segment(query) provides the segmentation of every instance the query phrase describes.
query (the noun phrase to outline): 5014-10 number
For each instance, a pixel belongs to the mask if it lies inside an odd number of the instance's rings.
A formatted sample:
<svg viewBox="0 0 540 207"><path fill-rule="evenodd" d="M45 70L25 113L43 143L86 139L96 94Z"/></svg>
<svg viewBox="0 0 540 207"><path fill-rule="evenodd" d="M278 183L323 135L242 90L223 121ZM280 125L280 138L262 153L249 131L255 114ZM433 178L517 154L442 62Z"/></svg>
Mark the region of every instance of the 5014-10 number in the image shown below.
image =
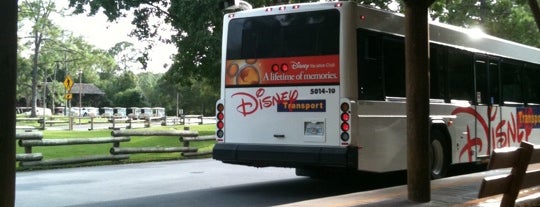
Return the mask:
<svg viewBox="0 0 540 207"><path fill-rule="evenodd" d="M313 88L310 90L310 94L334 94L336 91L336 89L334 88Z"/></svg>

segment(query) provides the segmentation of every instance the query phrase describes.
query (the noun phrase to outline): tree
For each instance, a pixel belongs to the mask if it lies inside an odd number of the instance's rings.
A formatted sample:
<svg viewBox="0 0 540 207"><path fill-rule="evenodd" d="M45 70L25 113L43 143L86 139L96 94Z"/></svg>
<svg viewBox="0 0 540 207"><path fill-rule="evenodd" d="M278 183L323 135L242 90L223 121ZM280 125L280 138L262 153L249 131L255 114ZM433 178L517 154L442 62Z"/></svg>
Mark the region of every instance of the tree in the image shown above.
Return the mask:
<svg viewBox="0 0 540 207"><path fill-rule="evenodd" d="M137 75L138 79L137 80L137 84L146 100L148 100L148 104L151 106L163 106L162 104L167 101L160 98L160 92L156 89L158 89L157 83L158 84L162 76L162 74L157 74L146 72L145 73L141 73Z"/></svg>
<svg viewBox="0 0 540 207"><path fill-rule="evenodd" d="M537 0L528 0L528 3L535 20L538 30L540 30L540 6L538 4Z"/></svg>
<svg viewBox="0 0 540 207"><path fill-rule="evenodd" d="M120 106L130 106L139 107L148 106L148 102L147 101L143 95L141 90L138 88L131 88L133 89L128 89L124 91L117 93L114 97L113 96L115 105Z"/></svg>
<svg viewBox="0 0 540 207"><path fill-rule="evenodd" d="M135 106L139 107L144 106L149 106L148 99L143 92L139 86L139 80L137 76L131 71L125 71L119 74L115 73L102 72L100 75L101 79L97 85L105 92L108 100L103 102L103 104L110 104L113 106L125 106L123 107ZM150 85L154 85L151 82Z"/></svg>
<svg viewBox="0 0 540 207"><path fill-rule="evenodd" d="M18 84L16 86L18 105L21 106L27 106L31 103L28 102L31 100L26 98L32 96L31 85L32 61L31 59L23 57L19 54L18 53L17 62L18 76L17 80Z"/></svg>
<svg viewBox="0 0 540 207"><path fill-rule="evenodd" d="M53 0L24 0L19 7L20 23L24 26L19 27L19 33L25 33L28 29L28 35L23 36L24 40L20 46L20 51L25 51L26 47L32 49L31 60L31 70L27 71L28 66L26 58L19 53L21 64L19 64L20 73L19 71L18 98L30 100L30 104L33 108L31 116L36 116L35 109L37 105L38 97L42 97L40 102L46 107L45 100L48 100L53 107L56 103L63 103L64 90L61 83L66 75L71 74L72 75L80 72L84 73L85 82L93 82L98 79L96 71L101 70L108 70L108 68L115 67L114 59L104 51L97 49L93 46L88 44L80 37L76 37L71 33L63 30L54 24L49 17L52 13L57 13L62 15L62 11L57 10Z"/></svg>
<svg viewBox="0 0 540 207"><path fill-rule="evenodd" d="M33 1L25 0L21 2L19 14L21 19L28 19L33 23L30 35L32 39L33 47L33 53L32 72L31 81L32 109L31 116L36 117L35 108L37 105L37 97L38 75L38 64L39 56L41 47L45 39L49 37L53 32L55 28L49 18L50 14L56 11L54 2L51 0L41 0Z"/></svg>
<svg viewBox="0 0 540 207"><path fill-rule="evenodd" d="M472 1L468 0L456 0L454 1L435 1L430 8L430 15L433 20L437 20L446 23L467 28L480 27L488 34L507 39L524 44L540 47L540 38L531 38L539 35L538 31L540 27L533 29L540 24L540 8L538 7L537 0L476 0ZM378 8L403 13L404 3L402 1L359 0L361 4L374 6ZM506 28L514 28L511 30Z"/></svg>
<svg viewBox="0 0 540 207"><path fill-rule="evenodd" d="M136 63L139 59L138 55L142 53L142 52L135 49L133 44L129 42L124 41L122 42L116 43L113 47L109 49L108 53L112 56L114 56L119 62L117 71L126 71L135 67L137 67L133 64Z"/></svg>
<svg viewBox="0 0 540 207"><path fill-rule="evenodd" d="M475 1L461 0L455 1L438 1L434 3L431 12L431 17L446 23L468 28L479 27L487 34L517 42L524 44L540 47L540 38L531 38L539 35L531 10L525 0L479 0Z"/></svg>

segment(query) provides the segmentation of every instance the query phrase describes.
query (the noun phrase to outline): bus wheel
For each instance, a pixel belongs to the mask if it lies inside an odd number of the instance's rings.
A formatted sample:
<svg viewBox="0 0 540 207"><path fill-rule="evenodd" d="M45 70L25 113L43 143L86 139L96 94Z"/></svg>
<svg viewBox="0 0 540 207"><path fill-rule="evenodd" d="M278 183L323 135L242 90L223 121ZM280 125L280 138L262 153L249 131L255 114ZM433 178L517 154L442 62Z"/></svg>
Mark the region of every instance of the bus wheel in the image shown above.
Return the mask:
<svg viewBox="0 0 540 207"><path fill-rule="evenodd" d="M431 175L432 179L438 179L446 176L450 163L450 154L448 145L446 137L443 133L438 130L432 130L431 135L430 153Z"/></svg>

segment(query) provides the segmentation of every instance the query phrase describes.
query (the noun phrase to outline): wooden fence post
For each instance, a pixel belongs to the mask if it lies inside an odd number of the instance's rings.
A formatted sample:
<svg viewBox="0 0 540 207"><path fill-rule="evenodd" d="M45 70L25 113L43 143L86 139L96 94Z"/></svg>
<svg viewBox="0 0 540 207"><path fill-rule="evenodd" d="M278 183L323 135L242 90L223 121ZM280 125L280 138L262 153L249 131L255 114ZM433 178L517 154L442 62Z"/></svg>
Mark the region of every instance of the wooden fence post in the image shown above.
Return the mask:
<svg viewBox="0 0 540 207"><path fill-rule="evenodd" d="M145 128L149 128L151 124L151 117L146 117L145 119L144 126Z"/></svg>
<svg viewBox="0 0 540 207"><path fill-rule="evenodd" d="M93 128L94 124L94 118L92 115L90 118L90 127L89 131L93 130L94 126Z"/></svg>
<svg viewBox="0 0 540 207"><path fill-rule="evenodd" d="M74 117L73 116L69 116L69 129L70 131L73 130Z"/></svg>
<svg viewBox="0 0 540 207"><path fill-rule="evenodd" d="M185 147L189 147L190 144L189 141L185 141L182 136L181 138L180 136L179 140L183 142L183 146ZM190 127L189 126L185 126L184 129L185 131L189 131L190 129Z"/></svg>

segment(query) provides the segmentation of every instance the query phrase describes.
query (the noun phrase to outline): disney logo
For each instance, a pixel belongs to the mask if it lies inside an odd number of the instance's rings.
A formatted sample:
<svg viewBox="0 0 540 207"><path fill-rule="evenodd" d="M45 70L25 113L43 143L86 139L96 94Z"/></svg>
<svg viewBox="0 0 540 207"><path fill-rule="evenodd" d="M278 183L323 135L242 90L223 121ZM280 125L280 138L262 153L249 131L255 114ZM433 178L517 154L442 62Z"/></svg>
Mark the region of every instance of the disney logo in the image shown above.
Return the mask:
<svg viewBox="0 0 540 207"><path fill-rule="evenodd" d="M245 92L240 92L232 94L230 98L240 98L239 104L236 108L238 112L240 112L243 116L247 116L256 112L263 109L272 107L278 104L281 104L285 102L293 103L297 100L298 96L298 91L294 90L279 92L274 93L276 94L270 95L265 95L265 89L260 88L254 93L256 94L252 94Z"/></svg>
<svg viewBox="0 0 540 207"><path fill-rule="evenodd" d="M293 62L295 61L291 62L292 68L293 69L303 69L305 70L309 69L309 64L303 64L300 62Z"/></svg>

